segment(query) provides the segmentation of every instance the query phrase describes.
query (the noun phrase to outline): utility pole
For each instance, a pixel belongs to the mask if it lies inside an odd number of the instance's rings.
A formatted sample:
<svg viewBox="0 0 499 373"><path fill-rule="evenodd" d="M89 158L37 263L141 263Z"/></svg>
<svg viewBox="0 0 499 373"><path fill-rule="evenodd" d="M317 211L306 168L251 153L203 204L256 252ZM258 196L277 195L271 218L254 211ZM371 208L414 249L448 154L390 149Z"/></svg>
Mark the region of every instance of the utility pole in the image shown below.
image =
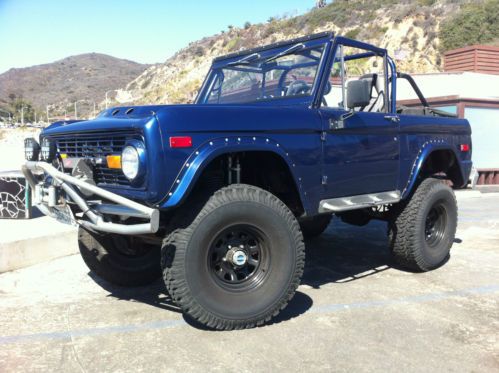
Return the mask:
<svg viewBox="0 0 499 373"><path fill-rule="evenodd" d="M21 124L24 128L24 106L21 106Z"/></svg>
<svg viewBox="0 0 499 373"><path fill-rule="evenodd" d="M74 102L74 108L75 116L75 120L77 120L78 119L77 114L77 103L82 102L89 101L85 99L80 99L82 100L78 100Z"/></svg>
<svg viewBox="0 0 499 373"><path fill-rule="evenodd" d="M49 123L49 106L51 105L47 105L46 108L47 123Z"/></svg>
<svg viewBox="0 0 499 373"><path fill-rule="evenodd" d="M108 107L108 93L113 92L118 92L118 90L114 89L115 90L110 90L105 92L105 106L107 110Z"/></svg>

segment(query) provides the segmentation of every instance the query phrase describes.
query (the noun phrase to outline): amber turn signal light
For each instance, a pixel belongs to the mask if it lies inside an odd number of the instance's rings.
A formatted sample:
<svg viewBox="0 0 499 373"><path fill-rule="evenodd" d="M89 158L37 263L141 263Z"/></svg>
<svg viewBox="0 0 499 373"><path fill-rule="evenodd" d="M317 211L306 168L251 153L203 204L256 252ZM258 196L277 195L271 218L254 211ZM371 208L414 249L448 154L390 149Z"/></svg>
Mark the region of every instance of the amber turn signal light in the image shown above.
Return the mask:
<svg viewBox="0 0 499 373"><path fill-rule="evenodd" d="M119 155L109 155L105 158L107 159L107 164L108 168L113 169L121 169L121 156Z"/></svg>

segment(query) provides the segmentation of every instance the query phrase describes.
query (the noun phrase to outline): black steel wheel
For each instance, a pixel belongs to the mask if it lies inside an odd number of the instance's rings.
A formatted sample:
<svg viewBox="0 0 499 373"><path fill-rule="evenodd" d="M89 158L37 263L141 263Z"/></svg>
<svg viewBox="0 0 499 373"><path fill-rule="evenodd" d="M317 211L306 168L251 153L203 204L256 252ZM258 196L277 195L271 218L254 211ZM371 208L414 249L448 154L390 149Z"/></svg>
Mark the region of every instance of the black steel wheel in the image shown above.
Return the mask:
<svg viewBox="0 0 499 373"><path fill-rule="evenodd" d="M289 209L276 197L268 192L253 186L237 184L218 190L199 210L195 216L189 217L188 212L179 211L178 216L189 220L184 222L173 219L179 227L173 230L164 240L162 251L162 261L163 275L168 292L185 313L202 324L215 329L241 329L261 325L279 313L293 296L299 284L304 265L304 249L303 238L297 221Z"/></svg>
<svg viewBox="0 0 499 373"><path fill-rule="evenodd" d="M224 229L212 242L208 251L208 266L215 279L221 286L225 287L229 290L244 291L256 287L263 282L266 275L266 270L269 266L270 254L268 251L268 237L256 228L250 225L236 225Z"/></svg>
<svg viewBox="0 0 499 373"><path fill-rule="evenodd" d="M447 213L445 205L442 201L438 201L435 205L432 206L426 217L425 222L425 238L427 245L431 248L438 248L443 239L445 239L445 232L447 225Z"/></svg>
<svg viewBox="0 0 499 373"><path fill-rule="evenodd" d="M395 258L401 265L417 271L427 271L438 267L445 263L449 257L450 249L454 241L457 224L457 205L454 193L450 187L438 179L429 178L422 181L408 201L401 202L399 206L394 207L396 212L389 224L389 240L392 252Z"/></svg>

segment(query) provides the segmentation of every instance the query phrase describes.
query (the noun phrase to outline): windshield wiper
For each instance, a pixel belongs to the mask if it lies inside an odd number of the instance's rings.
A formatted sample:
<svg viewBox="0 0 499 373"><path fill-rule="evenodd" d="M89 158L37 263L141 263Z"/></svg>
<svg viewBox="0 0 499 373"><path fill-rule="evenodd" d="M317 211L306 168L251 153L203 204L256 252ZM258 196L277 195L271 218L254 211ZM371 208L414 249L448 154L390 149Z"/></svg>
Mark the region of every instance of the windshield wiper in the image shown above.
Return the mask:
<svg viewBox="0 0 499 373"><path fill-rule="evenodd" d="M260 58L261 57L260 54L256 53L253 53L253 54L246 56L236 61L228 63L227 66L233 66L242 64L246 64L250 62Z"/></svg>
<svg viewBox="0 0 499 373"><path fill-rule="evenodd" d="M265 60L264 63L267 63L275 60L281 57L303 49L305 48L305 45L302 43L298 43L283 51Z"/></svg>

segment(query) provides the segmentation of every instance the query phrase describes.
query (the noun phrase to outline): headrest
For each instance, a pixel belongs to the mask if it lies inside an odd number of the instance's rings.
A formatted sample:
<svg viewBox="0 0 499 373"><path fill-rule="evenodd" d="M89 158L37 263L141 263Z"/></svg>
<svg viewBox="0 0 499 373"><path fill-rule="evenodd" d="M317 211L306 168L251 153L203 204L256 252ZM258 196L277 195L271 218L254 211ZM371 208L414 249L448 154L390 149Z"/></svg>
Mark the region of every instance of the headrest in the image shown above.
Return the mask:
<svg viewBox="0 0 499 373"><path fill-rule="evenodd" d="M378 74L374 73L372 74L367 74L363 75L358 79L366 80L370 83L371 89L371 96L372 94L372 88L375 88L377 93L378 93L382 90L381 85L378 78Z"/></svg>

